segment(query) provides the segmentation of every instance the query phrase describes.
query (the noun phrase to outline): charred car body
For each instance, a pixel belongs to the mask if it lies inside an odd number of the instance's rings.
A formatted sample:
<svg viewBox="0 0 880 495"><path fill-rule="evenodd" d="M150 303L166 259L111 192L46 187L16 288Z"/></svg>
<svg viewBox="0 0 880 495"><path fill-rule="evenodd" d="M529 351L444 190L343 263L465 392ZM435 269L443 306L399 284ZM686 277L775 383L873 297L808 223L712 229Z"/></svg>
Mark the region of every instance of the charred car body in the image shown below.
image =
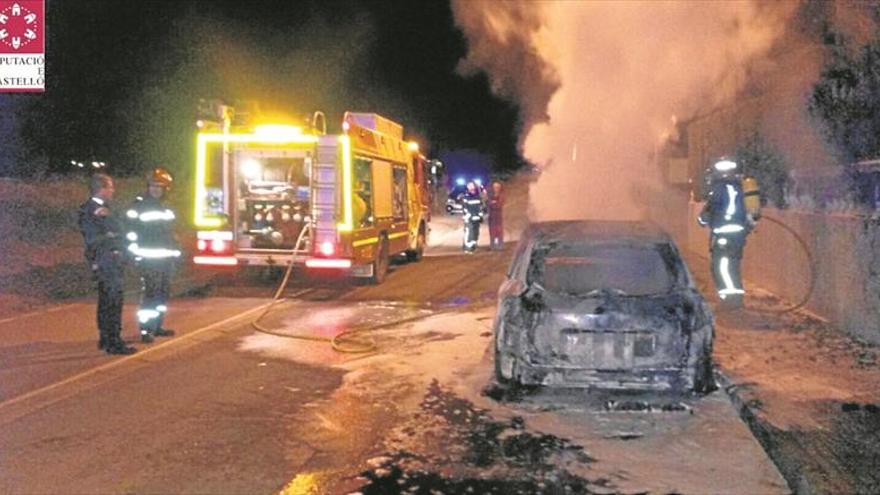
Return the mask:
<svg viewBox="0 0 880 495"><path fill-rule="evenodd" d="M634 222L576 221L553 221L533 224L524 232L505 280L499 291L499 305L494 324L496 379L507 384L677 392L708 392L714 388L711 358L714 333L714 317L695 285L671 238L659 228Z"/></svg>

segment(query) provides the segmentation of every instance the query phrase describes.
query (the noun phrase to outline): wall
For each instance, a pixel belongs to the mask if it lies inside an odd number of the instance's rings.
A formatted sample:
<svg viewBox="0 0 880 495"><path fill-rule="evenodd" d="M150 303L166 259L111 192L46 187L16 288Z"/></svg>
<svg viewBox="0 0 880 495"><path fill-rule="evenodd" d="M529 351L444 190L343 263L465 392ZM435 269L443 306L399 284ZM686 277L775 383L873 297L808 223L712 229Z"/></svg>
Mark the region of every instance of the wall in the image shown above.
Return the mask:
<svg viewBox="0 0 880 495"><path fill-rule="evenodd" d="M750 285L757 285L793 302L800 301L808 291L812 267L815 272L815 285L806 307L813 312L828 319L836 326L860 338L880 344L880 223L868 218L771 209L764 209L764 215L787 225L799 235L809 247L812 255L812 264L791 233L765 219L748 238L744 258L744 275L747 291ZM693 221L688 223L687 238L679 240L683 248L699 253L708 253L708 230L700 227ZM694 220L702 207L702 203L690 202L688 217Z"/></svg>

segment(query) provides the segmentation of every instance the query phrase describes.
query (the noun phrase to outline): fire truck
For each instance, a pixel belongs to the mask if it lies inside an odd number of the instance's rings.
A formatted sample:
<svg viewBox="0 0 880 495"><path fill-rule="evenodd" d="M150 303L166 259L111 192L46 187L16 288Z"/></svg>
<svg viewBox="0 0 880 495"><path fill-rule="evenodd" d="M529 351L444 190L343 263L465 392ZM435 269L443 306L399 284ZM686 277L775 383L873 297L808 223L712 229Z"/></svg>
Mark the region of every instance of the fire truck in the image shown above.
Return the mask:
<svg viewBox="0 0 880 495"><path fill-rule="evenodd" d="M367 278L376 285L385 279L391 257L404 255L411 261L419 261L426 246L431 202L427 161L414 141L405 141L402 126L377 114L345 112L341 135L326 134L323 114L317 111L309 127L274 123L252 126L230 126L228 118L222 127L205 128L198 133L195 178L194 223L197 229L197 252L193 260L197 265L237 267L302 265L311 272L341 272L354 277Z"/></svg>

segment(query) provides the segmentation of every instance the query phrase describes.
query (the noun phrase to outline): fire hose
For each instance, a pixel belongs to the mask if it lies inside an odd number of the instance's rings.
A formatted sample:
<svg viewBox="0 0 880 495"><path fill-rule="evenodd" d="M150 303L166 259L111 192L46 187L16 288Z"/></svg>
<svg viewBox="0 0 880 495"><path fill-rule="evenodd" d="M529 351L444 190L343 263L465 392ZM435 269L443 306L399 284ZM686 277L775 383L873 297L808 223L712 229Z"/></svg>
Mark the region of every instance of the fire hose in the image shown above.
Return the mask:
<svg viewBox="0 0 880 495"><path fill-rule="evenodd" d="M258 332L279 337L318 342L328 342L336 352L351 353L369 353L375 351L377 347L375 340L371 337L358 337L358 335L378 328L375 325L356 327L342 332L331 338L305 334L294 334L275 331L263 326L260 322L265 317L279 304L289 300L282 296L288 285L294 266L294 258L305 240L305 235L311 232L311 223L302 229L293 248L290 252L291 256L288 262L284 276L275 293L270 303L251 323L252 327ZM383 327L391 324L384 324Z"/></svg>
<svg viewBox="0 0 880 495"><path fill-rule="evenodd" d="M271 301L250 324L257 331L261 333L279 337L316 342L326 342L330 344L333 350L341 353L360 354L375 352L378 346L374 338L366 334L373 331L391 327L424 319L439 313L466 308L473 308L485 305L477 303L446 309L442 311L396 319L391 321L375 324L355 326L332 337L326 337L311 335L303 333L288 333L276 331L263 326L260 322L265 317L279 304L289 300L282 296L288 285L294 264L294 257L304 241L305 234L311 231L311 224L302 230L291 252L291 257L288 262L284 276Z"/></svg>
<svg viewBox="0 0 880 495"><path fill-rule="evenodd" d="M799 234L783 222L772 217L766 216L760 218L767 220L781 228L792 235L802 250L806 257L810 272L809 282L806 292L798 302L789 307L780 309L755 309L756 311L781 314L794 311L806 305L813 293L815 286L817 274L813 262L812 254L807 244Z"/></svg>

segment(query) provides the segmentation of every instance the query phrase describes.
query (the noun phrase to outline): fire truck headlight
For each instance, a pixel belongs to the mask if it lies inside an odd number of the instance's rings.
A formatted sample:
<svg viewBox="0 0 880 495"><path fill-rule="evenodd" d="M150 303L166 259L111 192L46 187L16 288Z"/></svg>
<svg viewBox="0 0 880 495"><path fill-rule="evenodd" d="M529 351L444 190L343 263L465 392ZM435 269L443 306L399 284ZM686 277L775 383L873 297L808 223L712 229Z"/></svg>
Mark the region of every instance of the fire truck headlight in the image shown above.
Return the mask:
<svg viewBox="0 0 880 495"><path fill-rule="evenodd" d="M245 177L250 180L256 179L261 175L262 167L259 161L252 159L245 161L242 165L242 172Z"/></svg>
<svg viewBox="0 0 880 495"><path fill-rule="evenodd" d="M320 254L327 256L332 256L335 251L335 247L333 243L329 241L326 241L320 244Z"/></svg>

